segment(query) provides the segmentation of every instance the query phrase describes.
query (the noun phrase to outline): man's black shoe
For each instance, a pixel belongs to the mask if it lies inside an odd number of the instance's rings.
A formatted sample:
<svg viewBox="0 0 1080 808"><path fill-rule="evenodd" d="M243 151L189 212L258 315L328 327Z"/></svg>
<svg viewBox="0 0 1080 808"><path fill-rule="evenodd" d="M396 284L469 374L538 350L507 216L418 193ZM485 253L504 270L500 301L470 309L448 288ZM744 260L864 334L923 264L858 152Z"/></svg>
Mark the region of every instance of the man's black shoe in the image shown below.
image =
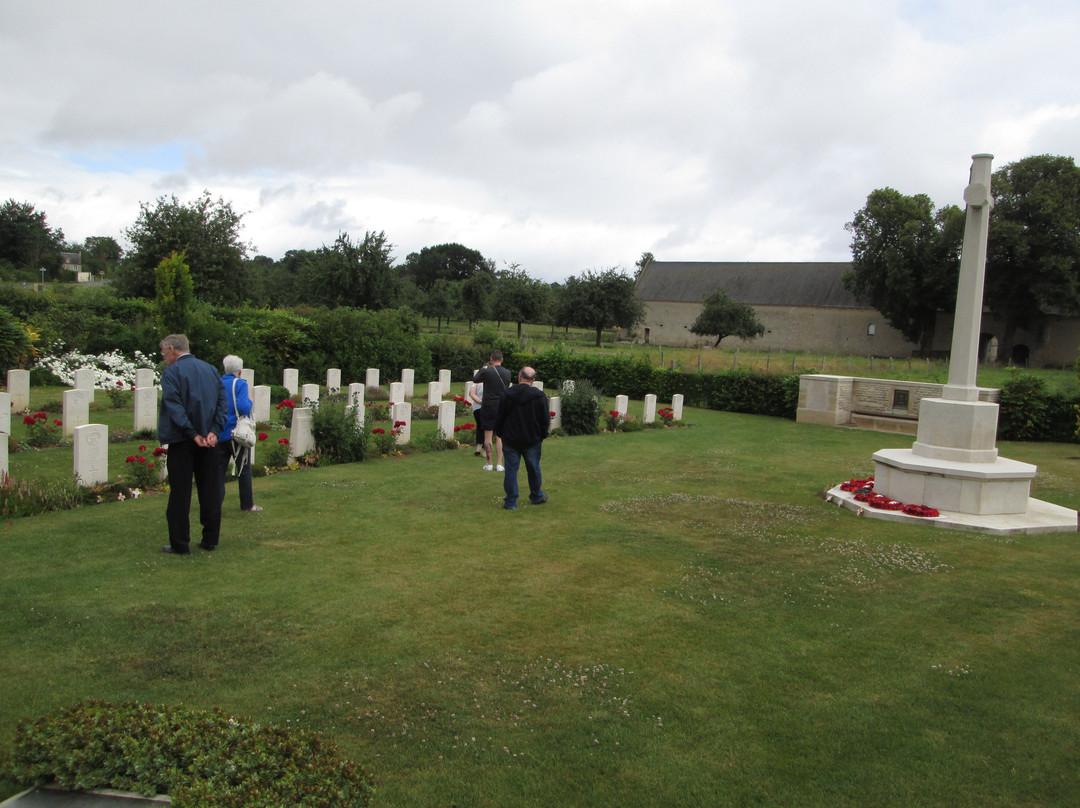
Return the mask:
<svg viewBox="0 0 1080 808"><path fill-rule="evenodd" d="M162 547L162 552L169 554L186 555L190 555L190 551L182 552L175 550L171 545L167 545Z"/></svg>
<svg viewBox="0 0 1080 808"><path fill-rule="evenodd" d="M197 546L202 549L207 551L211 551L215 550L217 545L210 545L203 542L199 542Z"/></svg>

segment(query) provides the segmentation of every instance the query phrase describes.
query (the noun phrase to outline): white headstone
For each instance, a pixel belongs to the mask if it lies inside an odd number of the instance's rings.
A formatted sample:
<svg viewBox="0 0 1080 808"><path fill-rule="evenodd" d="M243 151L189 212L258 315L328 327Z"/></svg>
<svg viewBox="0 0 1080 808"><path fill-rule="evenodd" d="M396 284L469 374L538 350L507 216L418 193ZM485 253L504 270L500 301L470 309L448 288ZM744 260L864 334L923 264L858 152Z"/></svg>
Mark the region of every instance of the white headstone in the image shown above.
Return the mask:
<svg viewBox="0 0 1080 808"><path fill-rule="evenodd" d="M299 458L315 449L312 428L312 410L308 407L296 407L293 411L289 441L289 459Z"/></svg>
<svg viewBox="0 0 1080 808"><path fill-rule="evenodd" d="M350 383L348 390L348 406L354 409L357 424L362 427L364 426L366 409L365 402L365 385L360 383Z"/></svg>
<svg viewBox="0 0 1080 808"><path fill-rule="evenodd" d="M158 423L158 390L155 386L148 387L137 387L134 394L134 409L133 428L136 432L146 429L156 430Z"/></svg>
<svg viewBox="0 0 1080 808"><path fill-rule="evenodd" d="M291 398L297 396L299 391L298 370L293 368L285 368L283 372L283 385L287 390Z"/></svg>
<svg viewBox="0 0 1080 808"><path fill-rule="evenodd" d="M537 380L533 382L532 386L537 389L542 390L544 389L544 382Z"/></svg>
<svg viewBox="0 0 1080 808"><path fill-rule="evenodd" d="M451 371L448 369L439 369L438 379L441 386L441 395L444 396L450 393L451 389Z"/></svg>
<svg viewBox="0 0 1080 808"><path fill-rule="evenodd" d="M135 372L135 385L136 389L140 387L155 387L155 371L150 368L137 368Z"/></svg>
<svg viewBox="0 0 1080 808"><path fill-rule="evenodd" d="M9 472L8 451L8 441L5 439L0 442L0 477L7 477Z"/></svg>
<svg viewBox="0 0 1080 808"><path fill-rule="evenodd" d="M326 385L330 393L334 393L339 391L341 387L341 370L337 368L329 368L326 373Z"/></svg>
<svg viewBox="0 0 1080 808"><path fill-rule="evenodd" d="M403 402L407 400L404 382L392 382L389 386L389 390L390 402L393 403Z"/></svg>
<svg viewBox="0 0 1080 808"><path fill-rule="evenodd" d="M618 395L616 398L616 404L615 408L619 415L620 416L625 418L628 411L628 395Z"/></svg>
<svg viewBox="0 0 1080 808"><path fill-rule="evenodd" d="M373 389L379 387L380 377L380 372L378 368L367 368L366 373L365 384L367 388Z"/></svg>
<svg viewBox="0 0 1080 808"><path fill-rule="evenodd" d="M441 382L436 381L428 383L428 389L427 404L432 407L438 405L442 399L442 386Z"/></svg>
<svg viewBox="0 0 1080 808"><path fill-rule="evenodd" d="M318 384L302 384L301 393L301 404L304 406L310 406L318 403L320 395L320 389Z"/></svg>
<svg viewBox="0 0 1080 808"><path fill-rule="evenodd" d="M96 379L96 374L94 368L80 368L74 372L74 378L72 386L76 389L87 390L93 391Z"/></svg>
<svg viewBox="0 0 1080 808"><path fill-rule="evenodd" d="M246 382L249 388L254 387L254 368L242 368L240 374L240 378Z"/></svg>
<svg viewBox="0 0 1080 808"><path fill-rule="evenodd" d="M472 380L468 380L465 384L464 397L467 404L471 407L475 403L472 399L470 395L471 391L475 390L476 385Z"/></svg>
<svg viewBox="0 0 1080 808"><path fill-rule="evenodd" d="M91 486L108 482L108 428L103 424L83 424L74 429L74 472L81 486ZM85 391L78 390L66 392L85 393Z"/></svg>
<svg viewBox="0 0 1080 808"><path fill-rule="evenodd" d="M551 417L550 429L562 428L561 413L561 397L551 397L549 400L549 404L551 408L550 412L554 413Z"/></svg>
<svg viewBox="0 0 1080 808"><path fill-rule="evenodd" d="M252 416L257 422L266 422L270 420L271 406L271 387L268 385L250 386L251 397L253 405Z"/></svg>
<svg viewBox="0 0 1080 808"><path fill-rule="evenodd" d="M672 398L672 403L673 419L677 421L681 421L683 417L684 401L684 394L674 394Z"/></svg>
<svg viewBox="0 0 1080 808"><path fill-rule="evenodd" d="M12 369L7 372L7 391L11 398L11 409L16 412L22 412L29 409L30 401L30 374L28 370Z"/></svg>
<svg viewBox="0 0 1080 808"><path fill-rule="evenodd" d="M412 399L415 392L415 370L407 368L401 371L401 380L405 387L405 399Z"/></svg>
<svg viewBox="0 0 1080 808"><path fill-rule="evenodd" d="M11 431L11 414L12 410L11 401L11 397L9 393L0 393L0 434L10 435ZM0 441L5 444L7 441Z"/></svg>
<svg viewBox="0 0 1080 808"><path fill-rule="evenodd" d="M395 442L399 445L407 444L411 439L411 420L412 410L411 405L407 402L395 403L391 410L392 428L399 431Z"/></svg>
<svg viewBox="0 0 1080 808"><path fill-rule="evenodd" d="M452 401L443 401L438 404L438 415L437 428L442 434L444 438L450 439L454 438L455 414L456 404Z"/></svg>
<svg viewBox="0 0 1080 808"><path fill-rule="evenodd" d="M62 433L64 437L72 436L76 427L89 424L89 406L92 392L84 389L69 389L62 392Z"/></svg>
<svg viewBox="0 0 1080 808"><path fill-rule="evenodd" d="M654 423L656 419L657 402L657 398L655 394L647 394L645 398L644 405L643 423L650 424Z"/></svg>

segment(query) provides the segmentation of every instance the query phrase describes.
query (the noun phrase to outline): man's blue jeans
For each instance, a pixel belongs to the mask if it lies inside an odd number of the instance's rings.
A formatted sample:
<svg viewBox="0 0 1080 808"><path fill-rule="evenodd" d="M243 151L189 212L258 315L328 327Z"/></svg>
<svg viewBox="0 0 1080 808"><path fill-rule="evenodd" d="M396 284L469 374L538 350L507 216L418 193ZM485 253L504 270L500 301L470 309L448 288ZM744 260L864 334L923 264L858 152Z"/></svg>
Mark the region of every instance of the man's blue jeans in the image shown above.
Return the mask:
<svg viewBox="0 0 1080 808"><path fill-rule="evenodd" d="M509 508L515 508L519 496L518 481L517 480L520 462L524 459L528 478L530 493L530 501L534 504L546 500L541 487L542 481L540 465L542 443L538 443L521 451L504 443L503 447L505 468L504 481L504 507Z"/></svg>

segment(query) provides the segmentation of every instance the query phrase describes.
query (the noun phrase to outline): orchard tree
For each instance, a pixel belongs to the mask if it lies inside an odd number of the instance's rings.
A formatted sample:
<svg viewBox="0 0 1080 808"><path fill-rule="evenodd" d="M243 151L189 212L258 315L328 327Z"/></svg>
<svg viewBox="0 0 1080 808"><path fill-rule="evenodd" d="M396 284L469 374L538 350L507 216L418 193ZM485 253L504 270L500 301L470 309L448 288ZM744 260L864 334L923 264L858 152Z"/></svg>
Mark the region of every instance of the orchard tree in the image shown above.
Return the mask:
<svg viewBox="0 0 1080 808"><path fill-rule="evenodd" d="M537 323L542 321L544 314L544 305L547 299L543 289L544 283L531 277L515 263L509 265L507 270L499 271L496 275L495 287L491 304L491 316L499 322L507 321L516 323L518 339L522 334L523 322Z"/></svg>
<svg viewBox="0 0 1080 808"><path fill-rule="evenodd" d="M184 253L191 272L196 298L204 302L233 305L246 301L246 256L250 247L240 239L242 215L235 212L230 204L222 199L214 201L208 190L188 205L183 204L175 197L160 197L154 206L142 202L137 222L124 233L133 246L122 264L115 285L121 295L151 298L154 293L154 269L174 252Z"/></svg>
<svg viewBox="0 0 1080 808"><path fill-rule="evenodd" d="M1004 322L1004 333L999 355L1010 359L1018 329L1038 329L1049 312L1069 316L1080 315L1080 171L1072 157L1040 155L1028 157L1003 167L994 173L991 182L991 193L995 200L989 223L985 301L989 309Z"/></svg>
<svg viewBox="0 0 1080 808"><path fill-rule="evenodd" d="M64 234L59 228L53 229L48 226L46 213L36 210L33 204L9 199L0 208L0 262L9 264L13 269L37 273L43 267L52 278L57 276L61 263L60 253L64 246Z"/></svg>
<svg viewBox="0 0 1080 808"><path fill-rule="evenodd" d="M928 355L933 342L938 312L954 309L965 214L957 206L947 206L935 211L933 201L926 195L906 196L891 188L873 190L864 206L845 227L852 233L852 269L844 274L843 283L856 297L867 301L910 341L918 344L922 355Z"/></svg>
<svg viewBox="0 0 1080 808"><path fill-rule="evenodd" d="M631 329L645 320L644 303L635 296L636 281L618 268L610 268L600 272L586 271L579 277L570 276L559 296L559 312L557 316L558 323L593 329L596 337L596 346L600 348L603 329L617 327Z"/></svg>
<svg viewBox="0 0 1080 808"><path fill-rule="evenodd" d="M460 315L461 309L461 297L463 282L453 282L443 279L438 279L428 290L420 292L419 313L429 320L433 317L437 319L437 333L441 333L441 325L444 318L448 324L452 317Z"/></svg>
<svg viewBox="0 0 1080 808"><path fill-rule="evenodd" d="M82 252L82 263L84 268L93 274L107 276L112 274L123 256L123 251L116 239L108 236L92 236L86 238L83 245L74 245L75 249Z"/></svg>
<svg viewBox="0 0 1080 808"><path fill-rule="evenodd" d="M732 300L722 288L704 297L704 309L691 325L689 330L693 333L702 336L718 335L714 347L718 347L722 339L728 336L734 336L747 340L762 336L765 332L764 326L758 319L754 309L750 305Z"/></svg>
<svg viewBox="0 0 1080 808"><path fill-rule="evenodd" d="M494 272L486 266L461 283L461 316L467 320L470 330L473 324L487 316L494 291L496 280Z"/></svg>

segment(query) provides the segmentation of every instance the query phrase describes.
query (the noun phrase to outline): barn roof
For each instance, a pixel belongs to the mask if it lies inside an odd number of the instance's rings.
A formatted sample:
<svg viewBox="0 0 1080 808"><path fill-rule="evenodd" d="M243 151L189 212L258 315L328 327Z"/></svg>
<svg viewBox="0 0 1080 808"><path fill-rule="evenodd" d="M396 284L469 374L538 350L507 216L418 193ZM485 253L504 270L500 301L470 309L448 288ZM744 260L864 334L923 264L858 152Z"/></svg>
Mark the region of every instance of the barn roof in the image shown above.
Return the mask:
<svg viewBox="0 0 1080 808"><path fill-rule="evenodd" d="M722 287L733 300L751 305L798 306L828 308L866 308L842 284L842 273L851 268L850 262L671 262L651 261L639 275L635 296L646 301L701 303L705 296Z"/></svg>

